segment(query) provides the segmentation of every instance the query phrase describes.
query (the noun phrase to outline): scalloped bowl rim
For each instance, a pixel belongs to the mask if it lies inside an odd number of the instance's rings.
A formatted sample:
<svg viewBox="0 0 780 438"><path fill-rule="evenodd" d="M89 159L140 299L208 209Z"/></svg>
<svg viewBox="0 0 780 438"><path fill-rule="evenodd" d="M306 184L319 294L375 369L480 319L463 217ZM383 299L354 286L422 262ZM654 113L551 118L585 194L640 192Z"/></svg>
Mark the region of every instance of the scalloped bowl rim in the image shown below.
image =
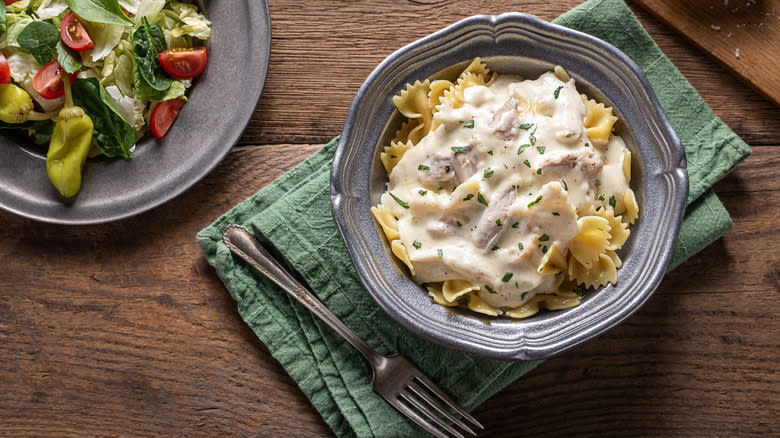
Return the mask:
<svg viewBox="0 0 780 438"><path fill-rule="evenodd" d="M477 15L466 18L397 50L380 63L367 78L353 99L335 155L331 171L331 201L333 216L361 282L380 307L403 327L430 341L480 355L509 360L526 360L552 357L601 334L623 321L641 307L659 285L670 261L687 201L688 183L684 149L666 117L647 79L633 60L612 45L595 37L521 13L506 13L498 15ZM624 123L621 134L634 152L632 185L640 203L640 218L632 228L617 286L608 286L588 293L580 306L562 311L545 311L526 319L489 318L431 303L424 290L404 272L392 255L370 212L378 196L378 185L384 171L378 161L378 151L398 116L390 100L405 84L437 74L449 67L463 64L479 55L493 68L493 62L510 70L523 63L527 72L540 73L557 64L563 65L588 95L611 103ZM596 61L611 62L608 68ZM658 208L649 211L647 204Z"/></svg>

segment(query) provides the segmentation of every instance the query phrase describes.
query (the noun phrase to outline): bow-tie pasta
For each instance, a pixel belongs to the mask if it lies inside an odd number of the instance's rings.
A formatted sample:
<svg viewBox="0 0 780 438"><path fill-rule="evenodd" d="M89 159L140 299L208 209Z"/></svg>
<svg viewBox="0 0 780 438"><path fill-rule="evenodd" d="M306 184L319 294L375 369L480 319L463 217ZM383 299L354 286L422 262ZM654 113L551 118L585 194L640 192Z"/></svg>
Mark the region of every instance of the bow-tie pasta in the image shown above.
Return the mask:
<svg viewBox="0 0 780 438"><path fill-rule="evenodd" d="M612 129L617 119L612 109L578 92L574 80L560 66L534 80L496 74L477 57L454 81L428 79L408 85L392 100L405 120L379 157L388 174L387 190L372 212L391 245L392 253L407 266L414 280L425 285L433 302L446 306L460 306L486 315L522 318L535 314L541 308L556 310L578 306L584 290L617 283L617 271L623 263L616 252L626 243L639 212L635 196L629 185L631 174L631 152Z"/></svg>

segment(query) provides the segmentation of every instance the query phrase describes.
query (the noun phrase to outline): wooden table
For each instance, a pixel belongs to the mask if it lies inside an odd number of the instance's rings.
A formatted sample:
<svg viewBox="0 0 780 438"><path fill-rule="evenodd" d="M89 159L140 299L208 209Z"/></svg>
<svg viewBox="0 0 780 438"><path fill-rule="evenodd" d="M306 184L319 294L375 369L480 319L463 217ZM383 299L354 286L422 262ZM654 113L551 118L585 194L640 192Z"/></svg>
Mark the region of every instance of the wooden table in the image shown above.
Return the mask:
<svg viewBox="0 0 780 438"><path fill-rule="evenodd" d="M530 12L550 21L579 1L325 1L270 0L273 35L271 62L263 95L240 142L211 174L175 200L137 217L105 225L77 227L42 224L0 211L0 436L329 436L333 434L290 378L239 318L232 299L196 246L195 234L225 211L284 173L340 132L351 100L366 75L394 49L473 13ZM770 436L780 431L780 325L777 318L780 281L778 218L780 211L780 111L641 9L632 6L643 25L719 116L753 147L753 155L714 188L734 218L734 230L668 275L657 292L639 312L607 334L545 363L480 406L475 415L488 428L479 436L618 436Z"/></svg>

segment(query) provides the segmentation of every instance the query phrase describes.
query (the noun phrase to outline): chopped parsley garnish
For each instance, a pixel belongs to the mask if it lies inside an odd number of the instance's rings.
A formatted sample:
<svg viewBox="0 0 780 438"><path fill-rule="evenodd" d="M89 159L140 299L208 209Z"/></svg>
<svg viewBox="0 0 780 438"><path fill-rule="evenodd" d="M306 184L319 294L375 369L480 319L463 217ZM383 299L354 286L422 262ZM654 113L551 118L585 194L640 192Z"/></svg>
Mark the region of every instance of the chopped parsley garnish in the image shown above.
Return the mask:
<svg viewBox="0 0 780 438"><path fill-rule="evenodd" d="M544 196L540 195L533 201L531 202L526 206L529 208L541 201L543 197Z"/></svg>
<svg viewBox="0 0 780 438"><path fill-rule="evenodd" d="M549 235L545 234L543 234L539 237L539 241L542 242L549 241L550 239Z"/></svg>
<svg viewBox="0 0 780 438"><path fill-rule="evenodd" d="M560 216L560 213L558 212L552 212L552 215L555 216Z"/></svg>
<svg viewBox="0 0 780 438"><path fill-rule="evenodd" d="M471 129L474 128L474 119L472 119L462 124L463 127Z"/></svg>
<svg viewBox="0 0 780 438"><path fill-rule="evenodd" d="M544 154L546 149L546 147L544 146L536 146L537 149L540 154Z"/></svg>
<svg viewBox="0 0 780 438"><path fill-rule="evenodd" d="M422 245L420 241L415 240L413 243L413 245L416 249L420 249Z"/></svg>
<svg viewBox="0 0 780 438"><path fill-rule="evenodd" d="M422 189L417 192L422 196L426 195L427 194L427 190Z"/></svg>
<svg viewBox="0 0 780 438"><path fill-rule="evenodd" d="M568 190L568 186L565 180L561 180L564 186L564 188L567 192Z"/></svg>
<svg viewBox="0 0 780 438"><path fill-rule="evenodd" d="M514 228L518 228L519 224L519 222L516 222L512 224L511 227Z"/></svg>
<svg viewBox="0 0 780 438"><path fill-rule="evenodd" d="M502 278L502 282L506 283L507 282L513 277L513 273L509 272L506 272Z"/></svg>
<svg viewBox="0 0 780 438"><path fill-rule="evenodd" d="M495 222L497 226L501 226L501 219L500 218L496 219L496 222Z"/></svg>
<svg viewBox="0 0 780 438"><path fill-rule="evenodd" d="M529 160L527 160L527 159L523 161L523 165L524 163L526 166L530 168L531 166Z"/></svg>
<svg viewBox="0 0 780 438"><path fill-rule="evenodd" d="M554 92L554 97L556 100L559 96L560 90L565 86L559 86Z"/></svg>
<svg viewBox="0 0 780 438"><path fill-rule="evenodd" d="M458 227L462 227L462 223L460 223L460 222L456 220L456 224Z"/></svg>
<svg viewBox="0 0 780 438"><path fill-rule="evenodd" d="M491 286L487 285L485 285L485 289L490 293L493 294L497 294L497 293Z"/></svg>
<svg viewBox="0 0 780 438"><path fill-rule="evenodd" d="M451 150L455 152L456 154L459 153L466 152L470 150L471 150L472 146L468 145L466 146L455 146L451 147Z"/></svg>
<svg viewBox="0 0 780 438"><path fill-rule="evenodd" d="M391 192L388 192L391 197L400 205L404 208L407 209L411 208L410 207L408 203L402 200L395 195Z"/></svg>
<svg viewBox="0 0 780 438"><path fill-rule="evenodd" d="M519 155L523 152L529 147L532 146L529 144L523 144L519 146L517 153L517 155Z"/></svg>
<svg viewBox="0 0 780 438"><path fill-rule="evenodd" d="M478 202L483 205L488 206L488 202L487 201L482 194L478 192Z"/></svg>
<svg viewBox="0 0 780 438"><path fill-rule="evenodd" d="M582 296L584 292L582 289L572 289L572 292L576 293L578 296Z"/></svg>
<svg viewBox="0 0 780 438"><path fill-rule="evenodd" d="M483 177L485 178L489 178L493 176L494 172L491 168L487 168L484 170Z"/></svg>
<svg viewBox="0 0 780 438"><path fill-rule="evenodd" d="M519 242L518 245L519 250L524 250L524 246L522 242Z"/></svg>
<svg viewBox="0 0 780 438"><path fill-rule="evenodd" d="M438 257L443 257L443 251L440 247L438 250L437 248L437 253Z"/></svg>
<svg viewBox="0 0 780 438"><path fill-rule="evenodd" d="M534 124L532 123L525 123L520 125L519 124L519 129L526 130L530 129Z"/></svg>
<svg viewBox="0 0 780 438"><path fill-rule="evenodd" d="M541 250L543 254L546 254L547 250L548 252L548 248L546 245L542 247Z"/></svg>
<svg viewBox="0 0 780 438"><path fill-rule="evenodd" d="M426 165L422 164L421 163L418 167L418 170L430 170L430 167Z"/></svg>
<svg viewBox="0 0 780 438"><path fill-rule="evenodd" d="M598 198L598 200L603 201L605 200L604 196L602 195L601 194Z"/></svg>
<svg viewBox="0 0 780 438"><path fill-rule="evenodd" d="M525 299L525 296L529 293L527 292L523 292L521 295L521 299Z"/></svg>
<svg viewBox="0 0 780 438"><path fill-rule="evenodd" d="M587 142L585 142L584 146L587 147L588 147L591 145Z"/></svg>
<svg viewBox="0 0 780 438"><path fill-rule="evenodd" d="M575 133L569 133L564 137L569 138L573 136L577 134Z"/></svg>
<svg viewBox="0 0 780 438"><path fill-rule="evenodd" d="M529 142L532 144L530 145L535 145L536 141L535 133L537 130L538 126L537 125L531 133L530 131L529 138Z"/></svg>
<svg viewBox="0 0 780 438"><path fill-rule="evenodd" d="M491 251L495 251L501 248L497 245L494 245L491 249Z"/></svg>
<svg viewBox="0 0 780 438"><path fill-rule="evenodd" d="M446 173L450 172L451 167L449 166L451 165L446 165L445 167L445 171Z"/></svg>
<svg viewBox="0 0 780 438"><path fill-rule="evenodd" d="M610 196L609 201L608 201L610 206L614 208L616 207L616 198L614 196Z"/></svg>
<svg viewBox="0 0 780 438"><path fill-rule="evenodd" d="M466 201L471 200L474 196L475 195L468 193L470 194L468 194L461 200Z"/></svg>
<svg viewBox="0 0 780 438"><path fill-rule="evenodd" d="M537 175L541 175L542 173L542 169L540 168L538 168L536 172Z"/></svg>
<svg viewBox="0 0 780 438"><path fill-rule="evenodd" d="M457 301L458 304L463 306L468 305L469 300L467 299L469 298L459 298Z"/></svg>

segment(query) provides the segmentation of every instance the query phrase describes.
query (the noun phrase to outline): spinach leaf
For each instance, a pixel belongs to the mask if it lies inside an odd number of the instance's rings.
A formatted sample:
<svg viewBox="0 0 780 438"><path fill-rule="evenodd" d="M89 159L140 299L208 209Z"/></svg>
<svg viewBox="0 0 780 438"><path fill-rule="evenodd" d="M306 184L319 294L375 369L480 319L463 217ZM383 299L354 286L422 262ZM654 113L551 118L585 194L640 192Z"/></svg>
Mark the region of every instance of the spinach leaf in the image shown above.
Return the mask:
<svg viewBox="0 0 780 438"><path fill-rule="evenodd" d="M128 18L122 10L117 0L65 0L72 11L81 18L87 21L95 23L105 23L129 26L134 25L133 21Z"/></svg>
<svg viewBox="0 0 780 438"><path fill-rule="evenodd" d="M67 48L61 40L56 46L57 58L58 62L63 69L66 73L71 74L78 71L82 68L82 64L79 58L75 56L71 53L71 49Z"/></svg>
<svg viewBox="0 0 780 438"><path fill-rule="evenodd" d="M60 32L55 26L47 22L41 21L33 21L24 28L17 38L17 42L25 49L32 54L40 65L44 65L52 60L52 51L60 40Z"/></svg>
<svg viewBox="0 0 780 438"><path fill-rule="evenodd" d="M114 109L107 99L105 90L97 78L90 78L78 78L72 86L72 93L74 104L81 107L92 120L94 127L94 137L101 152L108 157L116 157L131 158L130 150L136 141L133 127Z"/></svg>
<svg viewBox="0 0 780 438"><path fill-rule="evenodd" d="M16 124L12 123L8 123L0 121L0 130L30 130L35 132L36 134L44 136L49 136L53 134L54 122L51 120L39 120L35 121L27 121L23 123Z"/></svg>
<svg viewBox="0 0 780 438"><path fill-rule="evenodd" d="M155 92L163 92L171 86L172 80L165 73L160 64L158 56L158 53L166 49L165 39L163 30L157 24L149 24L145 17L143 18L142 25L133 32L133 51L135 59L134 68L134 75L136 86L142 90L142 95L136 97L144 99L144 91L148 90L152 95Z"/></svg>
<svg viewBox="0 0 780 438"><path fill-rule="evenodd" d="M136 94L136 98L160 102L172 99L185 95L186 88L182 82L178 80L174 80L169 88L163 91L154 90L147 85L145 81L138 76L137 71L134 71L134 77L133 77Z"/></svg>

